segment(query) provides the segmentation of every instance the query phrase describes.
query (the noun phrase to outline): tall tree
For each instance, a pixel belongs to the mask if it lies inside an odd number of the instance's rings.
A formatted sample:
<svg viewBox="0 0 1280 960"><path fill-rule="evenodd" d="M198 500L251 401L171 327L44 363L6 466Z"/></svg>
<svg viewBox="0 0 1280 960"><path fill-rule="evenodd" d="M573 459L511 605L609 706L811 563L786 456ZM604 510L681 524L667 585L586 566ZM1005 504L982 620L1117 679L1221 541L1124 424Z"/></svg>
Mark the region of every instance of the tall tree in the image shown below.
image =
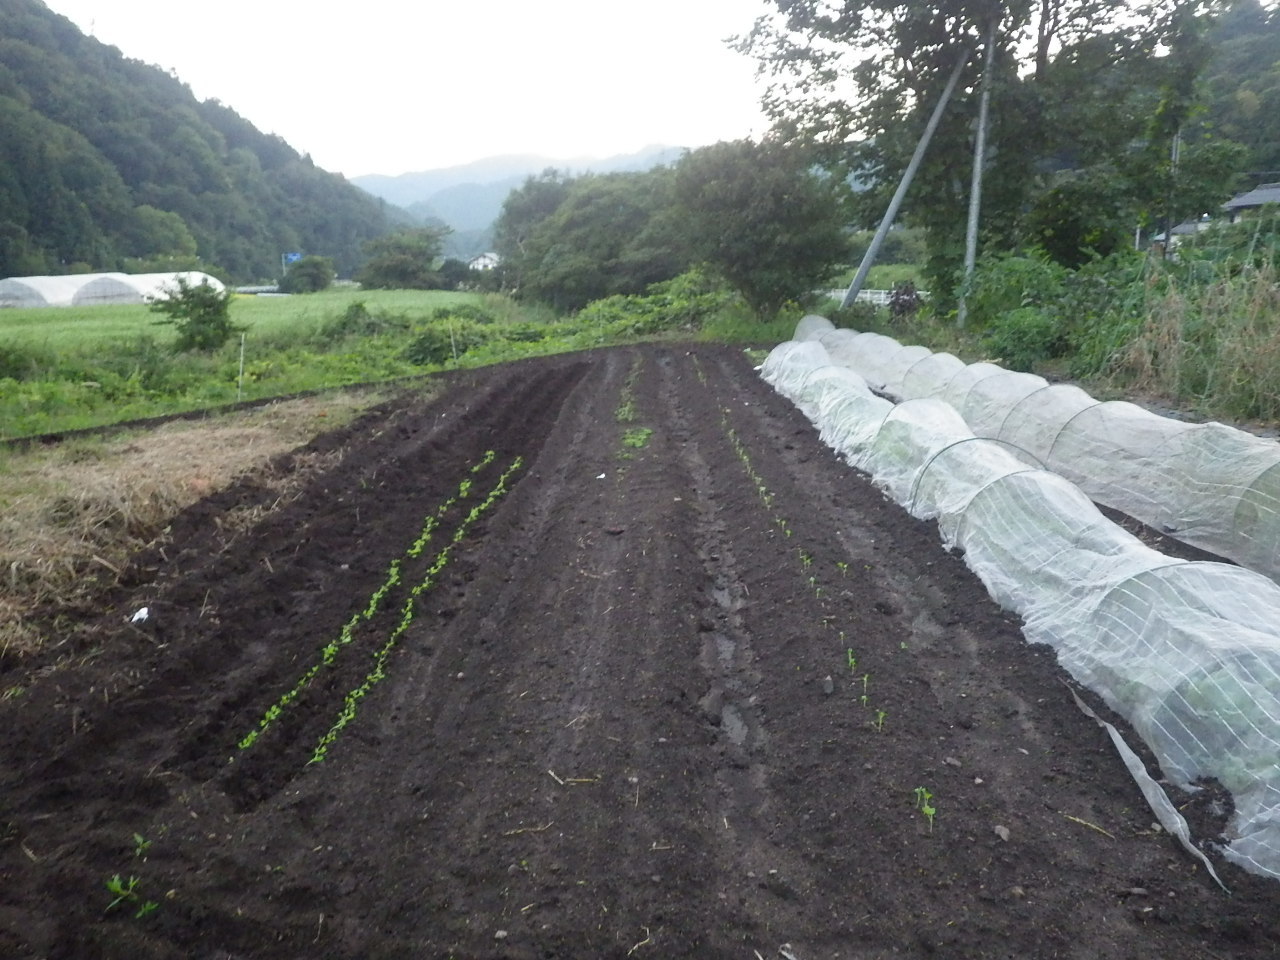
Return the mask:
<svg viewBox="0 0 1280 960"><path fill-rule="evenodd" d="M1121 0L937 0L907 3L895 0L773 0L778 12L762 17L737 47L759 59L761 73L773 78L764 105L788 136L821 144L856 169L873 190L864 200L882 210L885 195L900 175L929 113L958 57L969 62L959 98L945 116L909 197L906 218L928 228L930 284L945 304L961 255L980 58L974 56L993 17L999 19L991 157L984 195L984 238L1009 246L1016 242L1021 214L1042 187L1037 179L1056 168L1115 160L1141 132L1152 107L1150 86L1137 83L1172 34L1176 13L1199 0L1158 0L1138 19Z"/></svg>
<svg viewBox="0 0 1280 960"><path fill-rule="evenodd" d="M640 294L648 285L676 276L689 263L669 216L671 170L659 167L647 172L586 175L570 180L549 174L530 179L508 198L495 229L508 285L521 296L546 303L561 311L576 311L592 300L616 294Z"/></svg>
<svg viewBox="0 0 1280 960"><path fill-rule="evenodd" d="M414 230L406 230L373 239L364 245L368 259L357 278L363 287L379 289L435 289L441 285L437 265L448 228L423 228Z"/></svg>
<svg viewBox="0 0 1280 960"><path fill-rule="evenodd" d="M686 154L676 167L673 211L691 254L736 289L758 317L768 320L788 301L803 298L829 280L849 257L849 188L843 178L823 173L812 164L811 151L769 140L759 144L746 140L716 144Z"/></svg>

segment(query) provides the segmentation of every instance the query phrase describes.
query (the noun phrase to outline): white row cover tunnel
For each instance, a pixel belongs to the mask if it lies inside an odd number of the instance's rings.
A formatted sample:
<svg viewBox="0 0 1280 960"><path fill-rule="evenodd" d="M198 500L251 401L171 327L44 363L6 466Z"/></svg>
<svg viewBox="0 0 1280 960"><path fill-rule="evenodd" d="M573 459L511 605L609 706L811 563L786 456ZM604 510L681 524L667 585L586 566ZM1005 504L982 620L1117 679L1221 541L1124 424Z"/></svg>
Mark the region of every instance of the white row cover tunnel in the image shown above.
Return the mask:
<svg viewBox="0 0 1280 960"><path fill-rule="evenodd" d="M1177 561L1150 548L1105 517L1076 485L1041 466L1048 442L1014 444L976 437L953 405L937 397L896 403L873 394L863 376L834 360L822 342L812 339L779 344L762 366L762 376L813 420L823 440L919 519L936 519L947 547L958 549L998 603L1023 617L1027 640L1053 645L1064 668L1125 718L1154 751L1167 777L1190 790L1198 778L1215 777L1234 796L1235 810L1226 857L1250 871L1280 880L1280 585L1256 572L1223 563ZM897 362L872 369L913 369L924 356L909 365ZM829 336L837 353L846 340Z"/></svg>
<svg viewBox="0 0 1280 960"><path fill-rule="evenodd" d="M1124 401L1099 401L1073 385L1052 384L1039 376L1007 370L993 363L966 364L949 353L934 353L924 346L906 346L887 336L836 329L824 318L810 315L798 325L795 339L821 342L833 362L860 374L872 389L900 401L934 397L952 406L976 436L999 440L1023 452L1026 458L1073 481L1097 502L1120 510L1169 535L1280 580L1280 444L1219 423L1189 423L1162 417Z"/></svg>

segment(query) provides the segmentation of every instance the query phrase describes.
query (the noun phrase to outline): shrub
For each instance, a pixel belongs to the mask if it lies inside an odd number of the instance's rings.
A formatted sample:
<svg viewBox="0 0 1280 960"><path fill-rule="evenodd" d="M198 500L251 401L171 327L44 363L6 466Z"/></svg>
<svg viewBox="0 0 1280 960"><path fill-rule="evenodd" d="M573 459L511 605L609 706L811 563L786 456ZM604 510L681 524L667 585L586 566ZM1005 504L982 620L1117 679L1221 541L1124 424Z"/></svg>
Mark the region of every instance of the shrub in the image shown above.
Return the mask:
<svg viewBox="0 0 1280 960"><path fill-rule="evenodd" d="M247 329L232 322L228 313L232 295L229 290L216 288L205 282L193 286L184 277L177 277L177 290L165 298L152 301L150 309L154 312L166 315L168 319L156 321L157 324L176 326L177 334L174 349L179 352L194 351L213 351L224 345L232 336Z"/></svg>
<svg viewBox="0 0 1280 960"><path fill-rule="evenodd" d="M1042 308L1028 306L1004 312L988 324L981 343L988 352L1009 368L1029 371L1039 362L1060 357L1067 352L1069 344L1066 332L1054 314Z"/></svg>
<svg viewBox="0 0 1280 960"><path fill-rule="evenodd" d="M466 320L456 321L434 321L424 326L404 350L403 358L416 365L444 364L461 356L473 347L484 344L489 338L487 331L480 325Z"/></svg>

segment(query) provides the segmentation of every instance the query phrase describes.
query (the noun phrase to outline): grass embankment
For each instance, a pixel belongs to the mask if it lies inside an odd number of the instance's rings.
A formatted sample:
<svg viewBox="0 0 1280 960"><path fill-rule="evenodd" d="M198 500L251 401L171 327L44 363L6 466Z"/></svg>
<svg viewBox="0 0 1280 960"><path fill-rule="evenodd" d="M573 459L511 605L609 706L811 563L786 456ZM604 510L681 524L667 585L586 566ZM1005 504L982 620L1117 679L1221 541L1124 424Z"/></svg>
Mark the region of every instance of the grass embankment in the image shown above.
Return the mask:
<svg viewBox="0 0 1280 960"><path fill-rule="evenodd" d="M303 297L236 297L232 304L232 321L246 327L243 379L240 370L240 338L211 353L173 353L174 328L155 324L158 318L144 306L110 306L0 311L0 439L87 427L183 411L204 409L234 402L389 379L424 372L423 365L405 357L405 348L419 327L440 311L448 312L479 300L476 295L439 292L392 292L343 290Z"/></svg>

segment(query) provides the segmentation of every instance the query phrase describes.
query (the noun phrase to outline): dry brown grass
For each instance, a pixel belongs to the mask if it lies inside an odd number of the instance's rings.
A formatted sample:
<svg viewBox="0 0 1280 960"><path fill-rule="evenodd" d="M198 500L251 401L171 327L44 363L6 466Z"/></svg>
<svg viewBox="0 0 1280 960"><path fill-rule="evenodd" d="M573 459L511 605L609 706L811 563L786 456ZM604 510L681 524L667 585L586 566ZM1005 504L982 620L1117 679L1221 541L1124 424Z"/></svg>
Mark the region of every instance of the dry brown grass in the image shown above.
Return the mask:
<svg viewBox="0 0 1280 960"><path fill-rule="evenodd" d="M276 506L291 499L309 476L332 465L342 453L302 455L287 473L267 467L272 459L349 420L386 397L380 392L354 392L284 401L253 410L197 422L173 422L157 428L98 439L75 439L52 447L0 452L0 661L28 656L41 648L43 639L29 617L38 607L74 605L115 582L132 554L158 538L177 512L248 474L278 491ZM257 508L255 517L226 516L222 526L232 537L271 508Z"/></svg>

